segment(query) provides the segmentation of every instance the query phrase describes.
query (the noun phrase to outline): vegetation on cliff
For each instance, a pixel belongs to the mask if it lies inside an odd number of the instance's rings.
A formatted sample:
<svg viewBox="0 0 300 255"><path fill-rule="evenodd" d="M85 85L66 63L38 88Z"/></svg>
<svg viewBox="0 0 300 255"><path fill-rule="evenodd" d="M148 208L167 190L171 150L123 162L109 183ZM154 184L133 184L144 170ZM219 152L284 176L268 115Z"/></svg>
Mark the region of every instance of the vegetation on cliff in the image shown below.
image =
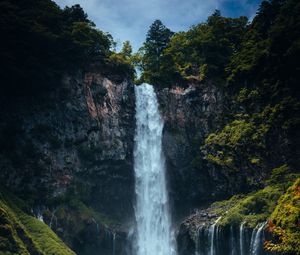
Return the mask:
<svg viewBox="0 0 300 255"><path fill-rule="evenodd" d="M263 1L258 13L246 32L241 45L241 50L233 54L226 70L228 74L226 86L233 104L228 120L223 129L211 135L206 139L203 152L208 160L218 165L222 165L238 171L242 169L251 169L254 171L269 170L286 163L298 170L299 142L299 114L300 110L299 99L296 87L299 80L299 65L294 58L300 54L300 48L297 43L300 37L299 30L300 23L297 18L300 10L299 2L293 0L281 1Z"/></svg>
<svg viewBox="0 0 300 255"><path fill-rule="evenodd" d="M142 80L165 87L166 86L177 85L182 86L193 80L202 81L208 78L216 80L224 79L225 73L225 67L229 60L230 56L240 48L242 37L245 32L247 21L247 17L233 18L226 18L221 16L220 12L217 9L214 14L208 18L207 22L192 27L189 31L185 32L171 33L169 29L164 26L155 26L156 20L151 26L148 32L146 41L141 51L141 58ZM156 34L164 35L157 38ZM154 47L154 53L150 50ZM155 43L148 43L153 40Z"/></svg>
<svg viewBox="0 0 300 255"><path fill-rule="evenodd" d="M266 248L271 251L279 253L295 254L300 255L300 233L299 229L300 221L300 178L298 178L296 182L289 188L285 194L281 196L276 207L271 216L269 221L268 228L269 232L271 232L275 238L275 240L266 242Z"/></svg>
<svg viewBox="0 0 300 255"><path fill-rule="evenodd" d="M75 254L72 250L65 245L61 240L47 225L28 213L29 209L23 202L6 191L1 190L0 193L0 254L40 254L49 254L70 255Z"/></svg>
<svg viewBox="0 0 300 255"><path fill-rule="evenodd" d="M1 95L5 98L12 94L21 96L28 95L34 95L44 90L53 90L59 85L61 76L68 72L77 71L84 68L94 62L99 64L104 68L111 70L112 73L118 73L124 76L132 77L134 73L133 67L122 55L117 58L111 57L113 53L115 43L111 35L96 28L94 23L88 19L87 15L79 5L68 7L62 10L53 1L49 0L38 1L34 0L26 1L22 0L18 1L6 0L0 3L1 14L0 26L0 30L3 37L0 43L0 49L1 63L0 74L3 80L2 91Z"/></svg>
<svg viewBox="0 0 300 255"><path fill-rule="evenodd" d="M280 204L282 197L288 188L292 185L299 175L287 167L287 165L282 165L281 167L273 169L271 176L266 183L266 187L257 191L254 191L248 194L243 194L235 195L228 200L216 202L212 205L213 213L223 216L219 222L222 226L231 225L240 225L243 221L249 227L254 228L260 223L265 222L272 217ZM299 204L295 204L295 208L299 208L295 210L300 210ZM293 219L292 222L296 222Z"/></svg>

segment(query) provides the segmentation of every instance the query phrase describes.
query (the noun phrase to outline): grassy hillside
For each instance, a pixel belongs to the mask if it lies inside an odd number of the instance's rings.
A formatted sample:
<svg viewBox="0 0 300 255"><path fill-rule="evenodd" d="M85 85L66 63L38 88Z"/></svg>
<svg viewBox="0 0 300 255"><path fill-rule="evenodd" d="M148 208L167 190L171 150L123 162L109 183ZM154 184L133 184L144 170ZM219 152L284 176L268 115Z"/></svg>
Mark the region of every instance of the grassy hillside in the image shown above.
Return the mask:
<svg viewBox="0 0 300 255"><path fill-rule="evenodd" d="M28 254L41 255L39 254L56 255L71 255L75 253L63 243L55 233L44 223L32 216L26 213L27 209L25 204L22 201L5 191L0 191L0 254L4 254L8 255L13 254L20 254L24 255Z"/></svg>

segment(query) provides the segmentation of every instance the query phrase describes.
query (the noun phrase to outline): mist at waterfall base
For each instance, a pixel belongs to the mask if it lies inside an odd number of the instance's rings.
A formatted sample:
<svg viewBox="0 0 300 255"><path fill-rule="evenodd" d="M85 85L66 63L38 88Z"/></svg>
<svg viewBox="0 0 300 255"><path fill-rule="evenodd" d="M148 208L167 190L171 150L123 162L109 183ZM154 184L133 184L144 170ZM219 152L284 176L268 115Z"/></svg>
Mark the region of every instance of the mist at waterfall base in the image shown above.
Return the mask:
<svg viewBox="0 0 300 255"><path fill-rule="evenodd" d="M136 106L136 127L134 157L135 183L136 200L135 213L136 226L133 241L133 254L140 255L175 255L176 253L174 234L171 225L171 219L169 210L167 189L166 185L165 168L165 162L162 147L162 141L163 121L159 112L157 98L153 86L146 84L135 86Z"/></svg>

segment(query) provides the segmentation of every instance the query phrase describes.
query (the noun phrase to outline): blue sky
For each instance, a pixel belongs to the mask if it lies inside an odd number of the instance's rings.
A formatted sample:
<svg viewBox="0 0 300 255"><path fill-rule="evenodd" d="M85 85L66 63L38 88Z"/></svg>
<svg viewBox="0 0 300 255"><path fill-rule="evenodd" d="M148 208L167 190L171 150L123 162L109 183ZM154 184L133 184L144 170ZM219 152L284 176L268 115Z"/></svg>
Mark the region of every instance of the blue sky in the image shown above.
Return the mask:
<svg viewBox="0 0 300 255"><path fill-rule="evenodd" d="M186 30L191 26L199 23L205 21L210 14L216 9L220 9L223 16L235 17L243 15L252 18L255 14L261 0L56 0L54 1L62 7L69 6L76 4L80 4L87 13L89 17L96 25L100 29L111 34L117 43L119 48L123 41L129 40L136 51L141 46L145 39L147 31L152 22L156 19L160 19L168 27L174 32Z"/></svg>

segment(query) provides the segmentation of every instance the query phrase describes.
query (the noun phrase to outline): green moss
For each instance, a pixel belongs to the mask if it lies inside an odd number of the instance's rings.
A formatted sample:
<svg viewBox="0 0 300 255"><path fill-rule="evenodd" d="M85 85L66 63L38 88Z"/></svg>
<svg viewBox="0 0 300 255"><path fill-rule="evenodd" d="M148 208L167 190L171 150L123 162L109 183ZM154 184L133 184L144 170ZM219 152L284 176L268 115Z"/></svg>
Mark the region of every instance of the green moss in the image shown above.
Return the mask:
<svg viewBox="0 0 300 255"><path fill-rule="evenodd" d="M285 185L285 189L287 189L293 181L297 179L299 176L299 174L297 173L293 173L290 168L287 164L283 164L285 165L282 165L273 169L270 177L267 181L267 184L271 185L273 184L280 183L283 185Z"/></svg>
<svg viewBox="0 0 300 255"><path fill-rule="evenodd" d="M213 134L209 135L205 142L208 145L225 145L233 148L237 146L242 143L246 142L246 140L253 131L254 129L254 124L245 120L235 120L229 124L225 126L223 130L217 134Z"/></svg>
<svg viewBox="0 0 300 255"><path fill-rule="evenodd" d="M300 206L300 178L298 178L294 184L288 189L286 193L281 196L275 209L271 215L271 218L269 222L269 230L274 236L273 242L269 241L266 244L266 248L271 251L277 253L300 254Z"/></svg>
<svg viewBox="0 0 300 255"><path fill-rule="evenodd" d="M220 131L211 134L205 139L205 143L201 148L202 153L207 161L222 167L226 170L239 172L241 169L253 171L261 171L262 167L265 167L270 164L269 159L270 155L280 153L285 150L288 151L287 147L292 148L297 146L293 134L296 132L299 121L296 114L299 110L299 104L292 97L284 97L281 101L273 105L268 104L257 112L250 114L246 113L238 113L234 115L234 119L223 127ZM240 97L245 97L247 93L257 94L246 89L242 89ZM281 160L278 164L283 164L287 161Z"/></svg>
<svg viewBox="0 0 300 255"><path fill-rule="evenodd" d="M47 254L70 255L75 253L68 248L47 225L25 212L26 210L26 205L20 200L5 191L0 191L1 195L0 200L0 252L2 254Z"/></svg>
<svg viewBox="0 0 300 255"><path fill-rule="evenodd" d="M30 254L26 246L20 237L17 230L19 227L15 218L11 210L1 201L0 204L0 254L21 254L28 255Z"/></svg>
<svg viewBox="0 0 300 255"><path fill-rule="evenodd" d="M245 102L249 100L253 100L257 98L258 98L259 94L259 91L257 89L251 90L250 90L246 88L242 88L239 92L238 96L237 97L237 102L241 102L239 103Z"/></svg>
<svg viewBox="0 0 300 255"><path fill-rule="evenodd" d="M254 227L260 222L266 221L271 214L275 207L278 199L283 192L281 187L277 186L269 186L263 189L238 198L234 197L227 202L223 203L228 203L234 205L226 212L222 211L224 215L220 221L220 225L227 225L232 224L237 225L244 221L250 227Z"/></svg>

